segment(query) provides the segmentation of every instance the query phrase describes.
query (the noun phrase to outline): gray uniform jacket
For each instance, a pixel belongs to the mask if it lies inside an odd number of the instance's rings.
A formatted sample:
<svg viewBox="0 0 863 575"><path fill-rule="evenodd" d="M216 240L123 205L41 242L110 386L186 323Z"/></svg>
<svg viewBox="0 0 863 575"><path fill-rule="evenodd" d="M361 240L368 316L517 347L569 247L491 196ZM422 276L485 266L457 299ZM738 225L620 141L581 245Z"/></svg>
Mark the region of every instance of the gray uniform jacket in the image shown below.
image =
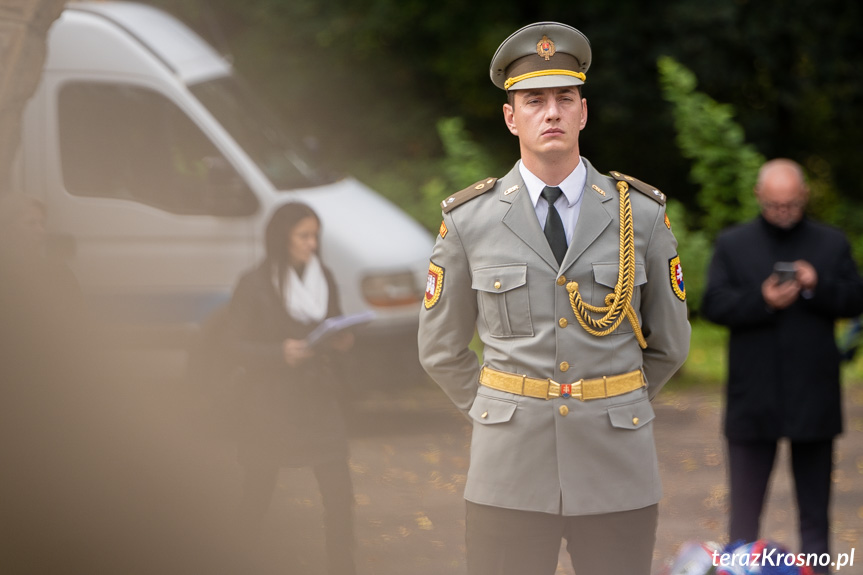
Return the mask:
<svg viewBox="0 0 863 575"><path fill-rule="evenodd" d="M614 179L600 174L585 160L588 174L578 221L562 265L558 267L517 167L495 183L493 189L444 214L445 237L438 237L430 264L440 274L437 300L420 311L419 352L423 367L473 423L470 465L464 498L477 504L566 515L584 515L642 508L659 502L661 490L652 426L654 415L650 401L684 361L688 353L690 330L685 303L672 287L677 242L665 220L664 205L631 188L630 194L633 214L636 256L635 290L632 301L649 347L642 351L627 320L603 338L589 334L576 322L565 285L557 283L560 276L577 281L584 301L600 307L617 282L619 254L619 196ZM619 396L585 401L561 398L548 400L520 396L478 385L480 366L469 346L476 329L484 345L483 364L495 369L563 383L642 370L649 387Z"/></svg>

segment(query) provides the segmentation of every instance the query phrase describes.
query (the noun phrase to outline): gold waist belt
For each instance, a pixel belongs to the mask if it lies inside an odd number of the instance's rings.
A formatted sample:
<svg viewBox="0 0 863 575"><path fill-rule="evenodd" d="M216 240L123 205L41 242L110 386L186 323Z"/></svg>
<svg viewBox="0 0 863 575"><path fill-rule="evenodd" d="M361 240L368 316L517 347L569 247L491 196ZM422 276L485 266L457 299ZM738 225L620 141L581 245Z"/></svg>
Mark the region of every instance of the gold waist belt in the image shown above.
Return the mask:
<svg viewBox="0 0 863 575"><path fill-rule="evenodd" d="M538 379L496 370L484 366L481 371L479 380L482 385L497 390L524 396L542 399L567 398L572 397L582 401L612 397L635 391L645 386L642 372L638 370L618 375L589 379L582 379L570 384L560 384L550 379Z"/></svg>

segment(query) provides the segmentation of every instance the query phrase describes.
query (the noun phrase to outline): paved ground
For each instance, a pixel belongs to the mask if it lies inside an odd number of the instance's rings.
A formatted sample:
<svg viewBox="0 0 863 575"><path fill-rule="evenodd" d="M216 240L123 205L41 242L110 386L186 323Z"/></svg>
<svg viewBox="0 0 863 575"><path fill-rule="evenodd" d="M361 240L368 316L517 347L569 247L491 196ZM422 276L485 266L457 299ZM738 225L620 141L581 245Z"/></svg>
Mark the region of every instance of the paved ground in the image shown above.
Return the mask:
<svg viewBox="0 0 863 575"><path fill-rule="evenodd" d="M468 462L469 426L434 387L418 387L395 396L377 397L363 401L352 424L354 432L351 463L355 487L359 543L358 560L360 575L425 575L464 574L464 505L462 497ZM724 453L720 436L720 400L718 394L695 391L675 392L672 382L656 401L656 434L664 487L654 568L657 572L685 540L722 540L726 524L727 500ZM323 575L320 503L314 479L308 470L284 470L268 517L263 540L257 552L260 574L290 573L296 575ZM849 552L863 541L863 388L857 386L846 393L846 432L837 445L833 511L833 551ZM770 491L764 536L797 550L796 514L784 445ZM573 575L566 554L562 552L558 574ZM842 573L863 573L863 568L857 566ZM856 549L858 563L863 562L863 549Z"/></svg>

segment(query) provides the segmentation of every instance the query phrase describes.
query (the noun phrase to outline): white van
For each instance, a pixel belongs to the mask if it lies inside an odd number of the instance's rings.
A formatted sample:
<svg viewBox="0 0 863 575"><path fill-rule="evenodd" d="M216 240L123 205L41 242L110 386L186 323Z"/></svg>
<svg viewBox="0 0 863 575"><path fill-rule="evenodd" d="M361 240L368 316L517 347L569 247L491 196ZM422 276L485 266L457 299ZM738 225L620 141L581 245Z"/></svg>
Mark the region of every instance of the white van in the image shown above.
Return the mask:
<svg viewBox="0 0 863 575"><path fill-rule="evenodd" d="M230 64L207 43L175 18L150 6L124 2L77 2L69 4L49 32L48 55L41 84L25 112L16 186L46 203L51 247L64 253L98 315L115 324L134 326L136 335L149 333L160 346L182 345L199 323L228 299L238 276L262 257L264 226L275 207L294 199L308 203L322 218L322 252L339 285L344 312L376 311L376 319L358 332L357 356L381 366L380 351L415 365L418 313L432 241L429 233L397 207L353 178L333 178L307 165L299 149L236 76Z"/></svg>

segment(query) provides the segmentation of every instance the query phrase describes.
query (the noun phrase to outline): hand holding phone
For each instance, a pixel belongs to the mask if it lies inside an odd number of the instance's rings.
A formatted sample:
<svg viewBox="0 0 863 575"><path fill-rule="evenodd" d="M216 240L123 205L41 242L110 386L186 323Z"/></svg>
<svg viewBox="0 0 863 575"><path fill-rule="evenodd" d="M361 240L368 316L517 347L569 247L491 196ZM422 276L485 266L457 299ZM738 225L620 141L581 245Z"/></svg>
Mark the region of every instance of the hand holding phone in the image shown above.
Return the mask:
<svg viewBox="0 0 863 575"><path fill-rule="evenodd" d="M772 309L777 310L785 309L796 301L800 293L800 286L796 281L796 267L794 263L790 262L777 262L774 266L773 273L762 283L762 295L767 306Z"/></svg>
<svg viewBox="0 0 863 575"><path fill-rule="evenodd" d="M776 262L774 265L773 272L777 277L777 283L782 284L796 279L796 268L794 262Z"/></svg>

